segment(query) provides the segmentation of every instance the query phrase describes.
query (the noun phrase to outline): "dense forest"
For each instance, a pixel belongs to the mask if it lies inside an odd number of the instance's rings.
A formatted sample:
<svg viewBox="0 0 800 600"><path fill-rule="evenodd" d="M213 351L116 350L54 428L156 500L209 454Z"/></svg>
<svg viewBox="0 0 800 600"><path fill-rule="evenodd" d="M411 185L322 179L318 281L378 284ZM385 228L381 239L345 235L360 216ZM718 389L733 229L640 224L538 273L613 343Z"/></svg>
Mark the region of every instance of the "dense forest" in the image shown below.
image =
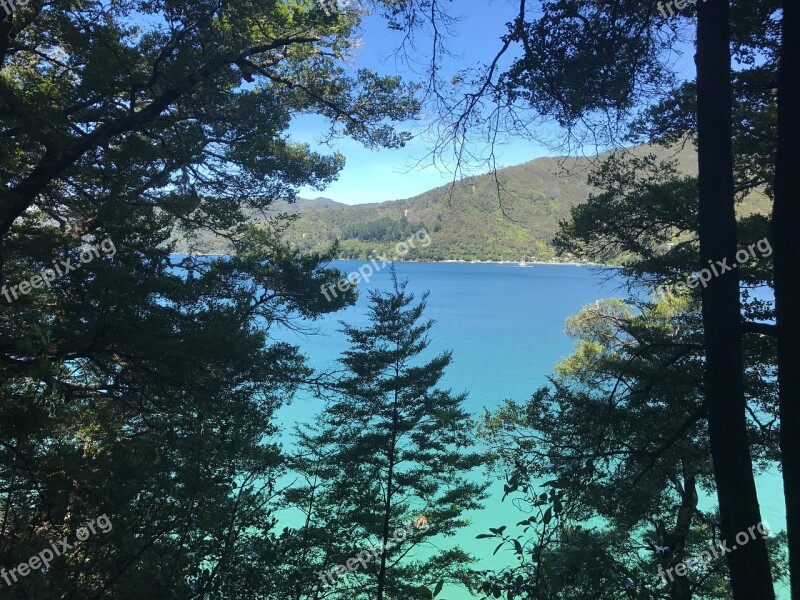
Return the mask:
<svg viewBox="0 0 800 600"><path fill-rule="evenodd" d="M393 600L460 597L553 600L694 599L777 600L800 598L800 218L800 4L760 0L685 2L646 0L521 0L484 63L449 74L442 62L458 19L457 4L433 0L330 3L301 0L5 1L0 19L0 599ZM538 259L620 264L628 287L621 297L599 300L566 321L575 349L532 394L476 416L465 409L466 394L443 385L455 355L435 339L428 295L415 295L393 271L391 289L366 293L364 322L341 324L346 341L335 367L321 372L310 367L314 343L288 344L280 333L307 330L318 320L354 306L363 292L330 263L338 257L367 258L403 244L423 228L431 241L405 254L409 260ZM377 151L403 148L427 119L432 160L453 156L455 183L408 200L354 207L298 199L301 187L323 190L345 169L345 156L294 140L291 124L302 115L320 120L326 142L345 140ZM475 141L539 140L545 126L553 144L573 158L592 146L595 158L545 159L499 171L486 159L486 176L461 178ZM352 65L366 24L398 35L397 61L429 58L415 80ZM503 567L485 570L465 547L463 533L494 494L507 506L478 538L509 559ZM765 530L756 479L771 467L781 472L787 527ZM277 418L300 394L317 399L310 421L288 425ZM688 80L676 73L675 53L689 51L697 67Z"/></svg>

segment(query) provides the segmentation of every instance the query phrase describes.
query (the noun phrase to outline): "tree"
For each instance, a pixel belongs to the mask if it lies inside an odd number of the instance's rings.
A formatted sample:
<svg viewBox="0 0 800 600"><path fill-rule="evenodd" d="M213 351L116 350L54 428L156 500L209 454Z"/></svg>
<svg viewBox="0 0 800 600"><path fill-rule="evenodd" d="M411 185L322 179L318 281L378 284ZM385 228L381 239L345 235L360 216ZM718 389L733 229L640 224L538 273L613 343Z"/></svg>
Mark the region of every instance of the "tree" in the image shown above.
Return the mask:
<svg viewBox="0 0 800 600"><path fill-rule="evenodd" d="M354 302L352 291L328 302L320 291L343 275L325 265L331 252L301 255L279 241L284 219L269 217L265 226L253 229L247 220L279 199L293 199L299 185L321 186L335 178L343 162L340 155L323 156L291 140L286 131L293 116L310 112L330 119L332 135L348 135L368 145L400 146L407 137L392 124L413 116L417 104L400 80L364 71L352 75L343 65L359 13L329 15L312 3L195 2L26 3L0 22L0 273L4 291L0 305L0 553L5 573L64 536L72 542L83 523L106 513L114 527L53 562L47 573L37 571L11 582L9 597L131 598L146 594L192 598L286 598L286 590L271 590L268 576L279 557L280 540L273 532L277 484L286 465L276 442L275 413L303 385L314 384L300 349L274 340L274 327L293 327ZM192 243L200 231L219 233L231 247L230 258L171 255L177 237Z"/></svg>
<svg viewBox="0 0 800 600"><path fill-rule="evenodd" d="M673 78L664 53L681 38L657 13L657 3L625 2L606 3L587 0L562 0L542 3L536 17L530 19L522 0L517 18L510 23L500 51L472 90L447 113L456 115L444 142L461 141L478 122L495 131L510 123L514 132L527 133L533 119L520 111L552 118L572 135L583 128L590 142L615 143L621 125L627 124L633 111L647 105L653 91L670 89ZM723 532L727 540L761 520L747 436L746 405L742 380L742 332L738 276L735 271L714 279L703 291L706 345L706 385L709 402L710 446L714 460ZM696 63L697 140L700 154L698 186L700 265L734 260L737 245L734 203L732 141L731 35L727 0L712 0L697 4ZM732 578L734 598L774 598L766 545L759 541L728 557ZM752 56L761 46L770 57L769 39L759 41L753 33L768 30L772 15L768 7L745 4L752 11L738 20L738 46L744 49L744 60L752 63ZM513 43L521 50L507 69L501 68L501 60ZM677 21L695 16L694 6L675 17ZM488 119L479 114L487 103L491 111Z"/></svg>
<svg viewBox="0 0 800 600"><path fill-rule="evenodd" d="M485 418L481 432L508 478L507 493L531 511L515 552L521 565L483 579L484 592L505 591L510 599L523 591L540 600L579 597L606 598L730 598L730 588L722 557L694 565L688 574L674 568L714 546L721 537L716 513L697 506L700 492L713 486L713 467L708 455L707 404L703 391L702 323L696 300L689 295L672 295L653 303L629 304L617 299L600 302L568 320L567 332L579 342L574 353L557 367L549 388L538 390L527 404L510 402ZM760 374L774 357L767 347L756 343L747 348L747 397L760 400L753 411L775 418L776 383L766 388ZM748 429L760 465L777 456L778 439L753 422ZM513 530L501 534L508 546L515 536Z"/></svg>
<svg viewBox="0 0 800 600"><path fill-rule="evenodd" d="M327 406L316 429L301 433L294 471L303 475L306 483L291 492L292 504L303 507L305 526L296 534L306 541L300 545L309 571L335 572L334 567L359 557L361 551L386 544L386 550L356 569L348 579L337 581L330 595L335 598L414 598L420 584L460 578L463 566L471 559L457 547L441 552L428 543L433 536L452 536L466 524L465 511L480 509L486 484L477 481L475 470L484 463L482 456L473 450L472 423L462 405L466 395L435 388L452 359L447 351L423 363L421 355L429 346L427 335L434 323L422 320L426 304L426 296L418 302L393 275L394 290L388 293L370 292L369 325L363 328L344 325L351 346L340 359L347 372L336 386L336 396ZM422 518L428 526L400 542L392 532ZM377 532L378 544L367 542ZM309 590L303 597L319 597Z"/></svg>
<svg viewBox="0 0 800 600"><path fill-rule="evenodd" d="M733 539L736 534L761 520L746 427L746 403L744 395L743 355L739 279L734 270L713 279L703 290L702 306L706 352L706 369L705 376L708 404L709 438L719 499L722 533L725 539ZM738 248L734 198L732 140L732 106L729 8L727 0L699 4L697 32L697 114L700 264L733 263ZM765 541L757 539L754 544L728 555L734 598L775 598Z"/></svg>
<svg viewBox="0 0 800 600"><path fill-rule="evenodd" d="M797 242L800 204L797 175L800 164L800 150L796 144L800 133L800 84L797 80L797 74L800 69L800 9L796 3L785 2L783 6L782 33L777 102L778 115L775 175L775 198L772 228L776 253L774 262L775 276L776 322L778 333L778 377L780 389L782 458L791 566L791 587L794 600L800 598L800 499L800 465L796 459L800 454L800 377L797 372L797 365L800 358L800 285L797 275L800 253Z"/></svg>
<svg viewBox="0 0 800 600"><path fill-rule="evenodd" d="M3 201L0 205L0 233L6 236L12 224L32 207L57 215L75 199L148 195L151 202L160 197L174 215L223 230L238 213L202 198L239 196L260 209L270 197L292 197L292 186L307 184L320 186L330 181L342 164L341 156L324 157L277 134L286 128L292 113L314 112L331 119L331 135L347 134L369 145L400 146L408 136L394 131L388 121L404 119L415 111L416 103L397 77L380 77L364 69L351 78L339 63L354 43L350 36L361 15L354 11L328 16L312 2L253 4L196 0L176 5L86 3L78 13L68 4L26 5L4 19L0 55L5 74L0 90L5 105L3 137ZM114 178L115 186L98 184L124 168L127 176ZM170 190L192 190L180 203Z"/></svg>

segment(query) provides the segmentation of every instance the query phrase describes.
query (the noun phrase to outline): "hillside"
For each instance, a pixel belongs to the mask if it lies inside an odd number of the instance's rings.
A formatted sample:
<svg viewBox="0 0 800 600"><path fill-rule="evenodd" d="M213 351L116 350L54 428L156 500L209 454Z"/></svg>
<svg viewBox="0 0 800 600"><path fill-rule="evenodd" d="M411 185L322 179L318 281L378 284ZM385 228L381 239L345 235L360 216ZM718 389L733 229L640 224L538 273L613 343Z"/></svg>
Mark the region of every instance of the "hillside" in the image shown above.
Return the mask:
<svg viewBox="0 0 800 600"><path fill-rule="evenodd" d="M518 261L525 255L528 260L549 261L557 260L550 244L558 228L558 222L568 218L572 207L584 201L592 189L587 183L587 176L596 158L540 158L524 164L499 170L496 177L492 174L466 178L454 186L443 186L409 199L350 206L324 198L303 199L294 204L280 203L275 205L274 213L296 213L300 215L286 234L288 240L303 251L328 249L333 240L340 239L340 257L361 259L374 252L390 252L396 243L405 239L423 227L429 232L433 243L410 253L405 258L413 260L467 260ZM638 154L652 152L663 158L676 157L681 172L691 176L697 174L696 155L692 147L675 152L652 147L642 147L633 151ZM225 252L219 239L202 239L201 249L206 253Z"/></svg>

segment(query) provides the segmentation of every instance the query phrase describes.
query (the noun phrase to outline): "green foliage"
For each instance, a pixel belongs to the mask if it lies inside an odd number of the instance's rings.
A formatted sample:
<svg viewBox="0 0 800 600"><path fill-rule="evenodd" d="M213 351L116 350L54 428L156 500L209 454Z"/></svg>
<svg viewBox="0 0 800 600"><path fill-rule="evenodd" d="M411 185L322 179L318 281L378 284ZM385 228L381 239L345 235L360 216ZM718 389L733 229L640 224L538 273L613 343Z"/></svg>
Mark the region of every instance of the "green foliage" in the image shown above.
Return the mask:
<svg viewBox="0 0 800 600"><path fill-rule="evenodd" d="M405 216L402 216L398 222L388 217L383 217L364 223L359 223L350 225L343 231L342 236L345 239L356 238L368 242L396 242L406 240L420 229L425 227L421 225L416 228L412 227Z"/></svg>
<svg viewBox="0 0 800 600"><path fill-rule="evenodd" d="M663 88L673 79L668 66L655 58L679 38L672 29L653 26L653 5L648 2L622 0L614 7L601 3L579 0L574 2L544 1L535 19L529 21L520 19L508 24L509 31L507 39L519 45L521 54L499 78L497 94L510 104L525 103L539 114L553 117L562 127L573 127L596 114L619 119L637 106L647 90Z"/></svg>
<svg viewBox="0 0 800 600"><path fill-rule="evenodd" d="M271 568L274 552L271 491L283 468L272 417L310 372L297 348L267 340L270 325L327 309L314 285L332 280L338 273L318 267L319 259L303 259L259 231L239 245L240 253L231 260L185 259L176 264L147 237L140 247L121 223L115 223L117 254L111 259L98 259L58 281L58 290L40 290L5 308L6 316L14 310L18 343L5 343L7 357L18 357L19 363L3 367L0 418L3 433L2 474L16 489L6 497L2 540L10 568L46 547L56 537L72 537L83 522L106 512L115 526L109 534L94 537L45 575L34 573L8 590L9 597L56 597L68 591L75 597L87 597L108 586L108 597L129 598L144 586L156 596L175 593L189 598L200 590L212 597L236 597L242 584L262 585L254 576L240 581L233 572L244 569L240 561ZM148 230L140 225L134 235L143 236Z"/></svg>
<svg viewBox="0 0 800 600"><path fill-rule="evenodd" d="M328 597L345 599L417 597L422 582L454 580L471 559L457 548L440 551L432 541L454 536L466 524L465 511L480 509L486 485L474 477L484 458L473 450L472 422L462 406L465 395L435 388L452 359L449 351L422 362L432 322L422 320L426 299L417 302L396 280L393 293L372 293L369 311L371 323L365 328L344 327L351 344L341 360L346 372L335 385L336 396L329 402L316 427L299 431L299 444L291 469L304 483L287 491L287 502L303 509L305 525L287 535L298 541L286 558L288 565L305 565L308 576L298 583L295 598L314 598L323 591L321 579L311 572L328 571L385 539L394 545L381 556L324 591ZM402 542L392 541L394 530L418 519L421 514L427 519L428 527L414 531Z"/></svg>
<svg viewBox="0 0 800 600"><path fill-rule="evenodd" d="M500 528L491 533L511 549L519 565L496 573L479 573L478 586L487 597L529 597L541 599L596 598L665 598L666 588L657 571L696 555L719 539L718 516L698 506L699 491L714 488L712 465L705 451L708 444L702 381L703 356L701 326L695 302L670 298L636 307L619 300L604 301L587 308L567 322L567 332L579 342L575 352L558 366L549 388L539 390L526 405L510 402L485 418L480 431L507 474L506 493L530 513L519 536ZM765 382L761 374L775 357L754 344L748 346L748 395L755 399L761 419L774 412L774 403L760 401L775 396L775 382ZM697 598L730 598L724 559L689 574ZM754 453L764 468L775 454L778 439L753 420L750 432ZM783 571L780 540L772 540L778 577Z"/></svg>
<svg viewBox="0 0 800 600"><path fill-rule="evenodd" d="M288 137L286 129L294 115L314 113L330 120L333 135L347 135L369 146L401 146L408 137L392 125L413 117L418 107L412 89L396 79L345 66L359 13L326 16L315 2L88 2L21 3L0 28L0 260L2 284L10 288L63 260L80 267L17 298L0 300L0 550L6 571L65 536L74 541L77 528L105 512L114 526L108 534L94 536L43 573L36 571L3 589L6 598L131 598L286 599L287 590L274 586L282 541L275 532L276 486L286 468L273 418L312 375L299 348L274 340L276 327L290 327L353 303L353 292L327 303L319 288L343 276L327 266L331 253L300 253L282 241L286 221L277 217L252 228L251 217L267 210L276 199L294 198L299 186L321 187L333 180L344 163L341 155L322 155ZM191 248L210 231L222 233L234 256L212 259L173 255L175 233ZM116 251L81 264L82 249L108 238Z"/></svg>

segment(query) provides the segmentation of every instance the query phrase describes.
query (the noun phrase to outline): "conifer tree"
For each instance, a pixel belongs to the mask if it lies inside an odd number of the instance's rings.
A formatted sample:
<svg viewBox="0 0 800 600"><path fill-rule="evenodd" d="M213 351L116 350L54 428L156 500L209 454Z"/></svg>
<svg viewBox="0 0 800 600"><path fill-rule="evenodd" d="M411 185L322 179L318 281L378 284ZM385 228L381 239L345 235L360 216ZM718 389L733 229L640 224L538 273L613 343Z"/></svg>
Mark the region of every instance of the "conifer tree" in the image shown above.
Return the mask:
<svg viewBox="0 0 800 600"><path fill-rule="evenodd" d="M420 355L429 347L428 333L434 322L422 320L427 294L419 302L393 274L394 291L370 293L369 324L365 327L343 326L351 345L340 360L347 372L336 384L336 393L316 428L301 431L295 470L305 475L308 482L289 493L297 500L305 498L306 525L296 534L308 542L302 554L308 563L300 567L314 571L306 597L316 597L322 587L334 587L332 598L409 598L422 585L460 577L460 567L471 559L459 549L436 550L427 542L434 536L451 536L466 524L465 511L480 509L486 485L472 476L483 460L473 447L473 424L463 405L466 395L436 388L453 357L446 351L425 362ZM356 563L347 576L336 581L336 568L370 547L377 535L377 547L363 563Z"/></svg>

